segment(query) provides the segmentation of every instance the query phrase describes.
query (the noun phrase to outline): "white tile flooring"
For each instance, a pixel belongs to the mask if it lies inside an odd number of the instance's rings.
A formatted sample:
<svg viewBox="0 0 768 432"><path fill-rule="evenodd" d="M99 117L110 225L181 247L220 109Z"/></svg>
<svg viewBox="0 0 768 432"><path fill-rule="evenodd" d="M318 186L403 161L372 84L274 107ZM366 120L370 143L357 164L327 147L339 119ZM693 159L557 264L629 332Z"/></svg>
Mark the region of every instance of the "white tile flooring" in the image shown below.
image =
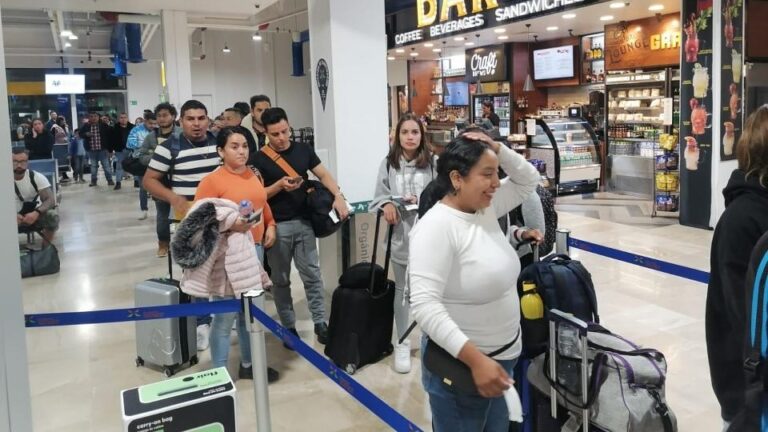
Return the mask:
<svg viewBox="0 0 768 432"><path fill-rule="evenodd" d="M166 260L155 258L154 208L147 221L138 221L138 194L129 180L122 191L114 192L103 184L96 188L79 185L64 187L61 211L61 228L58 239L63 267L58 275L23 280L25 313L76 311L128 307L133 306L133 287L138 281L165 274ZM669 363L667 398L678 417L680 431L720 431L719 409L711 390L704 341L704 317L705 285L574 250L572 255L583 262L593 275L604 323L608 328L639 343L665 352ZM108 324L26 330L35 432L119 431L121 424L119 390L164 379L160 371L135 367L134 325L130 324ZM275 338L267 337L269 363L282 372L281 380L270 386L273 431L383 431L389 428L296 354L285 350ZM673 225L656 228L628 226L561 212L560 225L571 229L574 237L708 271L710 232ZM420 364L414 360L414 370L405 376L392 372L390 358L360 371L353 377L425 430L430 430L429 409L420 382ZM238 423L241 430L255 430L253 394L249 381L237 381ZM322 347L314 341L311 322L299 284L294 286L294 297L302 300L297 306L299 332L321 352ZM200 364L191 370L201 370L210 366L209 352L203 352ZM237 349L231 349L230 372L237 374ZM269 301L266 309L274 315L274 305ZM414 348L419 335L413 334Z"/></svg>

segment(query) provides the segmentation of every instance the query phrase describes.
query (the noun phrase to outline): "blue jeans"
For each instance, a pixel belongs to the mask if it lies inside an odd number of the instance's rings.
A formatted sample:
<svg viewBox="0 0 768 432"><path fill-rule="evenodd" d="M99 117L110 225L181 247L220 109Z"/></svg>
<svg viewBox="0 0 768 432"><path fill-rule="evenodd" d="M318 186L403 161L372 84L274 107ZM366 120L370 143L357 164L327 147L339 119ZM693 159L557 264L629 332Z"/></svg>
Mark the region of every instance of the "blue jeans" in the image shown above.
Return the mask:
<svg viewBox="0 0 768 432"><path fill-rule="evenodd" d="M156 230L158 241L165 242L170 242L171 238L170 227L170 219L171 205L164 201L155 199L156 211ZM140 193L140 204L144 206L143 210L147 208L146 197L147 192L141 186ZM145 194L143 202L142 200L142 191Z"/></svg>
<svg viewBox="0 0 768 432"><path fill-rule="evenodd" d="M325 303L323 283L321 277L316 239L310 223L305 220L292 220L277 223L277 238L275 243L267 252L268 257L271 268L271 278L274 285L272 291L278 314L282 325L287 328L295 328L295 313L292 300L290 283L291 261L295 259L295 264L303 283L313 322L316 324L325 323Z"/></svg>
<svg viewBox="0 0 768 432"><path fill-rule="evenodd" d="M466 394L443 383L441 378L434 375L423 366L422 371L422 383L429 396L432 418L433 432L507 432L509 428L509 416L505 401L503 397L489 399L478 395ZM497 360L511 377L517 360ZM426 345L426 338L422 338L422 358Z"/></svg>
<svg viewBox="0 0 768 432"><path fill-rule="evenodd" d="M97 151L89 151L89 156L91 168L91 183L96 185L97 181L98 166L100 162L106 178L108 182L112 182L112 172L107 151L105 150L99 150Z"/></svg>
<svg viewBox="0 0 768 432"><path fill-rule="evenodd" d="M241 355L241 364L250 365L251 361L250 336L245 325L244 317L241 312L231 312L233 313L218 314L214 315L211 326L210 343L212 363L214 368L227 366L230 343L230 333L236 317L238 321L237 331ZM256 244L255 247L257 256L262 262L264 251L262 244ZM236 296L214 296L212 300L221 300L234 299Z"/></svg>
<svg viewBox="0 0 768 432"><path fill-rule="evenodd" d="M116 165L115 180L120 183L123 179L124 173L122 165L122 161L126 158L126 155L132 150L126 150L120 151L115 151Z"/></svg>

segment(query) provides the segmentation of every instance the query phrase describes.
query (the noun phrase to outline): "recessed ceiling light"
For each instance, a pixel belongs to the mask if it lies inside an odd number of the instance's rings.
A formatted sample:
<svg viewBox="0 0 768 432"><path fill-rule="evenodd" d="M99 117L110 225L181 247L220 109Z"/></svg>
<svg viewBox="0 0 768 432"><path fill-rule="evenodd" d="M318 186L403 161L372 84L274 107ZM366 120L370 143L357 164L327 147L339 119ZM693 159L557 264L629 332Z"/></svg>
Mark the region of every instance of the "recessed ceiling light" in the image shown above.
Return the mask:
<svg viewBox="0 0 768 432"><path fill-rule="evenodd" d="M420 54L416 52L412 52L411 51L410 56L415 57L416 57Z"/></svg>
<svg viewBox="0 0 768 432"><path fill-rule="evenodd" d="M620 9L625 7L627 5L623 2L612 2L609 7L612 9Z"/></svg>
<svg viewBox="0 0 768 432"><path fill-rule="evenodd" d="M454 37L454 39L452 40L457 41L462 41L466 39L463 37Z"/></svg>
<svg viewBox="0 0 768 432"><path fill-rule="evenodd" d="M509 39L509 36L505 35L502 35L498 36L498 39L501 40L505 40Z"/></svg>
<svg viewBox="0 0 768 432"><path fill-rule="evenodd" d="M392 56L388 56L387 59L387 60L392 61L396 59L396 58Z"/></svg>
<svg viewBox="0 0 768 432"><path fill-rule="evenodd" d="M262 40L262 36L258 33L255 33L252 37L253 40L256 41L260 41Z"/></svg>
<svg viewBox="0 0 768 432"><path fill-rule="evenodd" d="M493 31L498 34L499 33L505 33L506 31L506 29L504 28L498 28Z"/></svg>
<svg viewBox="0 0 768 432"><path fill-rule="evenodd" d="M434 48L433 47L432 52L438 53L442 51L441 48Z"/></svg>
<svg viewBox="0 0 768 432"><path fill-rule="evenodd" d="M615 18L611 15L607 15L605 16L601 16L600 19L602 21L610 21L614 19Z"/></svg>
<svg viewBox="0 0 768 432"><path fill-rule="evenodd" d="M73 45L69 42L67 42L64 44L64 48L69 48Z"/></svg>
<svg viewBox="0 0 768 432"><path fill-rule="evenodd" d="M63 37L68 37L72 35L73 34L71 30L63 30L60 32L60 36Z"/></svg>
<svg viewBox="0 0 768 432"><path fill-rule="evenodd" d="M664 5L658 4L654 4L649 7L649 11L660 11L664 9Z"/></svg>
<svg viewBox="0 0 768 432"><path fill-rule="evenodd" d="M577 15L573 13L569 13L564 15L563 14L563 19L574 19L576 16Z"/></svg>
<svg viewBox="0 0 768 432"><path fill-rule="evenodd" d="M401 49L396 49L396 53L404 53L405 51L404 49L400 48Z"/></svg>
<svg viewBox="0 0 768 432"><path fill-rule="evenodd" d="M80 38L75 34L71 34L73 35L68 36L68 38L71 42L73 40L77 40Z"/></svg>
<svg viewBox="0 0 768 432"><path fill-rule="evenodd" d="M550 26L545 29L548 31L557 31L559 28L556 26Z"/></svg>
<svg viewBox="0 0 768 432"><path fill-rule="evenodd" d="M465 45L466 46L474 46L474 42L468 41L470 42L466 42Z"/></svg>
<svg viewBox="0 0 768 432"><path fill-rule="evenodd" d="M433 43L425 43L424 46L425 47L429 48L433 47Z"/></svg>

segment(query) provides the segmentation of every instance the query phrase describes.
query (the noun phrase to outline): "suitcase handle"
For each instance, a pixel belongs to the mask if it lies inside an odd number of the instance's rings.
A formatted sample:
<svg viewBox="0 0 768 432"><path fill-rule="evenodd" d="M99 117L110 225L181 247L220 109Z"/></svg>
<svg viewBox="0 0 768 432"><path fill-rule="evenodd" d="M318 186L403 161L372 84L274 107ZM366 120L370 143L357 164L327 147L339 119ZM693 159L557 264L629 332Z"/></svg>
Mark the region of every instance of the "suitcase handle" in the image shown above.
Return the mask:
<svg viewBox="0 0 768 432"><path fill-rule="evenodd" d="M371 260L371 271L369 288L368 290L370 295L374 298L379 298L386 295L386 291L379 296L374 295L375 279L375 268L377 256L378 243L380 231L380 225L383 213L383 210L378 210L377 212L375 232L374 237L373 250ZM393 233L393 226L388 224L388 234L385 261L384 266L384 275L385 279L388 278L391 254L391 248Z"/></svg>

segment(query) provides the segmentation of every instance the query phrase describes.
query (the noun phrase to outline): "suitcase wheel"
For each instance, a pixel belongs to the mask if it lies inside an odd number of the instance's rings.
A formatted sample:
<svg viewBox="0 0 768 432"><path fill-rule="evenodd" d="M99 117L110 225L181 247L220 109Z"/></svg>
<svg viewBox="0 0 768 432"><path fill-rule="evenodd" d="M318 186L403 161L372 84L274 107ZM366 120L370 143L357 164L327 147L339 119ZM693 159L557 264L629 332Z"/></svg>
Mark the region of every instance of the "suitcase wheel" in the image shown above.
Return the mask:
<svg viewBox="0 0 768 432"><path fill-rule="evenodd" d="M166 377L170 377L174 375L175 373L175 371L173 367L165 367L163 371Z"/></svg>
<svg viewBox="0 0 768 432"><path fill-rule="evenodd" d="M351 364L347 364L345 368L346 373L350 375L354 375L357 369L357 367L355 364L349 363Z"/></svg>
<svg viewBox="0 0 768 432"><path fill-rule="evenodd" d="M137 357L135 360L136 367L139 367L144 366L144 361L141 357Z"/></svg>
<svg viewBox="0 0 768 432"><path fill-rule="evenodd" d="M190 366L194 366L194 365L198 364L199 361L197 356L192 356L189 361Z"/></svg>

